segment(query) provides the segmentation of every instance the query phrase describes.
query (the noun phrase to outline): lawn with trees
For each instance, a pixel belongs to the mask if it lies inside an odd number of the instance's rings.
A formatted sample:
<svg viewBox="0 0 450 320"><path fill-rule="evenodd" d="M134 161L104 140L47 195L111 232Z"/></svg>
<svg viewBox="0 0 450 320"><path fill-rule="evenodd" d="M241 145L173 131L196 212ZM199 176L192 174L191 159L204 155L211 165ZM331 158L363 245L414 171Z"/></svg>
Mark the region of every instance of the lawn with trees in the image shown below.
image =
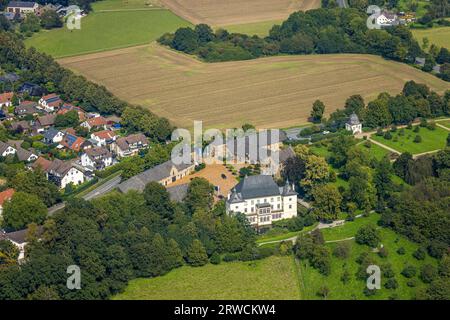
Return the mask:
<svg viewBox="0 0 450 320"><path fill-rule="evenodd" d="M252 300L269 299L296 300L300 299L298 279L294 262L292 256L274 256L253 262L223 262L217 265L209 264L198 268L187 266L176 269L161 277L147 279L143 278L132 280L126 288L124 292L113 297L116 300L130 300L141 299L145 300L168 299L198 300L205 299L247 299Z"/></svg>
<svg viewBox="0 0 450 320"><path fill-rule="evenodd" d="M418 154L430 151L439 150L445 148L446 144L446 140L449 132L446 130L437 126L430 130L429 128L417 125L410 128L397 129L395 132L391 132L390 136L385 135L381 136L375 134L370 137L372 139L390 147L401 152L408 152L412 154ZM420 141L416 140L417 135L420 137Z"/></svg>

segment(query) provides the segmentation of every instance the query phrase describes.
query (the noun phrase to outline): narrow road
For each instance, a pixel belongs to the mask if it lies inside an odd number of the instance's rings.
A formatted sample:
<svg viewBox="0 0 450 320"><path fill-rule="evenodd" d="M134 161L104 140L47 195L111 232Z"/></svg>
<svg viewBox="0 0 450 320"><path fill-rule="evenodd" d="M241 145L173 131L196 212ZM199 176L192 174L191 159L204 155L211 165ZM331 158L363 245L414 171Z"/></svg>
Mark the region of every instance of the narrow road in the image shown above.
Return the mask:
<svg viewBox="0 0 450 320"><path fill-rule="evenodd" d="M119 175L104 183L90 192L83 196L82 199L86 200L90 200L103 195L113 190L121 181L121 176ZM65 207L65 202L63 202L48 208L48 215L50 216L54 214Z"/></svg>
<svg viewBox="0 0 450 320"><path fill-rule="evenodd" d="M401 155L401 152L398 151L390 147L368 137L367 140L387 150L391 151L391 152L396 154Z"/></svg>

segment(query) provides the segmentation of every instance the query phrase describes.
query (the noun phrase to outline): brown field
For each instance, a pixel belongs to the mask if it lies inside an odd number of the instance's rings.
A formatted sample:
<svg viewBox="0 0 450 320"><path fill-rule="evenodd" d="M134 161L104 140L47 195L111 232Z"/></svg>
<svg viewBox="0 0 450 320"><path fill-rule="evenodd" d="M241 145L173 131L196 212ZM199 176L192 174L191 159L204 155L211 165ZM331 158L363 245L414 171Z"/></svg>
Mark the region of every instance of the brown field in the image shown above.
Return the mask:
<svg viewBox="0 0 450 320"><path fill-rule="evenodd" d="M398 94L406 81L411 80L426 84L439 93L450 88L450 84L443 81L432 75L403 64L385 60L377 56L344 54L330 55L286 56L271 57L245 61L217 63L204 63L189 56L172 51L155 44L61 59L60 63L96 82L104 85L120 98L132 103L145 106L158 115L166 117L179 127L192 128L194 120L204 120L204 127L233 128L248 122L260 128L284 128L304 123L309 116L312 104L317 98L325 102L327 115L338 108L342 108L346 99L353 94L361 94L367 101L374 98L381 92L386 91L392 94Z"/></svg>
<svg viewBox="0 0 450 320"><path fill-rule="evenodd" d="M269 20L281 20L287 18L291 12L300 10L304 11L320 7L321 0L161 0L161 3L176 14L193 23L193 24L206 23L212 26L219 26L250 23Z"/></svg>

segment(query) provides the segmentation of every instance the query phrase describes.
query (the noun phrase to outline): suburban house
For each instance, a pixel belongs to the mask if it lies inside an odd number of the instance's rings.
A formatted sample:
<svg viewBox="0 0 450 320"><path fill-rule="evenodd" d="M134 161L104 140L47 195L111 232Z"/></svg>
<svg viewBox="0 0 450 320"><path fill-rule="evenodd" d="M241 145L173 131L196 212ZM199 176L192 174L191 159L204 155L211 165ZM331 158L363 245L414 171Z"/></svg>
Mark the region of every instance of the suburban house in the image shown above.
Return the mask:
<svg viewBox="0 0 450 320"><path fill-rule="evenodd" d="M69 184L77 185L84 182L84 173L79 169L72 163L68 161L64 161L57 159L51 161L41 157L40 157L33 163L32 168L35 169L39 167L45 172L46 172L48 180L53 182L61 188L65 188Z"/></svg>
<svg viewBox="0 0 450 320"><path fill-rule="evenodd" d="M20 86L18 90L19 93L24 94L26 93L32 96L42 96L43 92L44 94L44 89L38 85L32 83L26 82Z"/></svg>
<svg viewBox="0 0 450 320"><path fill-rule="evenodd" d="M47 129L53 126L55 122L56 116L57 115L51 114L47 114L49 115L39 116L37 119L34 125L34 130L35 128L36 132L41 133L45 131Z"/></svg>
<svg viewBox="0 0 450 320"><path fill-rule="evenodd" d="M64 137L64 133L61 131L53 127L51 127L45 132L44 137L44 142L48 144L59 143L62 141Z"/></svg>
<svg viewBox="0 0 450 320"><path fill-rule="evenodd" d="M36 102L30 101L24 101L20 103L19 106L15 107L14 112L15 115L19 117L25 116L28 115L34 115L38 114L38 110L37 108L38 104Z"/></svg>
<svg viewBox="0 0 450 320"><path fill-rule="evenodd" d="M131 190L136 190L142 192L147 184L151 182L157 182L164 186L167 186L176 181L194 172L195 168L195 164L182 164L178 165L174 164L171 160L163 163L145 171L119 184L118 188L121 192L125 193Z"/></svg>
<svg viewBox="0 0 450 320"><path fill-rule="evenodd" d="M1 192L0 193L0 218L2 215L3 211L3 207L6 202L10 200L15 192L15 190L11 188L9 188Z"/></svg>
<svg viewBox="0 0 450 320"><path fill-rule="evenodd" d="M118 138L111 146L111 150L116 154L118 158L128 157L129 156L133 156L139 153L139 151L148 147L149 143L148 139L143 134L139 133L137 134L130 135L126 137Z"/></svg>
<svg viewBox="0 0 450 320"><path fill-rule="evenodd" d="M352 113L350 116L349 120L346 122L345 126L347 131L352 131L353 134L362 133L362 125L358 117L355 113Z"/></svg>
<svg viewBox="0 0 450 320"><path fill-rule="evenodd" d="M74 151L77 152L81 151L86 145L86 141L84 138L75 136L75 135L70 134L66 134L60 143L60 145L66 148Z"/></svg>
<svg viewBox="0 0 450 320"><path fill-rule="evenodd" d="M24 132L29 132L31 131L31 127L28 121L22 120L20 121L11 123L11 130L17 132L21 131Z"/></svg>
<svg viewBox="0 0 450 320"><path fill-rule="evenodd" d="M8 140L8 144L15 149L16 149L16 154L19 161L28 162L30 162L35 161L38 157L36 154L31 151L25 149L20 146L24 142L21 140Z"/></svg>
<svg viewBox="0 0 450 320"><path fill-rule="evenodd" d="M47 112L53 112L58 109L62 104L63 102L58 95L54 94L48 94L50 95L43 96L39 101L39 107L37 107L44 110Z"/></svg>
<svg viewBox="0 0 450 320"><path fill-rule="evenodd" d="M7 93L0 94L0 108L4 107L8 107L12 105L12 99L14 95L14 93L12 92L5 92Z"/></svg>
<svg viewBox="0 0 450 320"><path fill-rule="evenodd" d="M9 155L14 155L17 151L15 148L6 143L2 141L0 141L0 156L5 157Z"/></svg>
<svg viewBox="0 0 450 320"><path fill-rule="evenodd" d="M396 14L386 11L384 11L380 13L380 14L376 19L376 24L377 24L381 26L390 26L397 25L398 23L398 18Z"/></svg>
<svg viewBox="0 0 450 320"><path fill-rule="evenodd" d="M116 141L117 136L115 132L110 130L104 130L102 131L96 132L91 134L91 141L95 143L95 145L100 146L105 146L112 143Z"/></svg>
<svg viewBox="0 0 450 320"><path fill-rule="evenodd" d="M103 147L94 147L85 150L81 157L81 164L87 171L101 170L111 165L113 161L111 152Z"/></svg>
<svg viewBox="0 0 450 320"><path fill-rule="evenodd" d="M29 13L35 14L37 11L39 7L38 3L34 2L22 1L10 1L8 5L7 6L6 11L11 13L23 15L26 14L31 14Z"/></svg>
<svg viewBox="0 0 450 320"><path fill-rule="evenodd" d="M256 175L254 176L247 176L243 179L233 188L226 201L226 210L228 214L244 213L251 225L258 229L271 226L272 222L277 220L295 217L297 214L297 194L294 189L294 185L290 185L287 180L284 187L279 187L270 175Z"/></svg>
<svg viewBox="0 0 450 320"><path fill-rule="evenodd" d="M86 115L85 113L80 107L74 106L71 104L64 103L57 112L58 115L62 115L66 114L66 113L74 110L77 111L78 115L80 121L84 121L86 119Z"/></svg>
<svg viewBox="0 0 450 320"><path fill-rule="evenodd" d="M92 129L103 128L103 130L106 130L107 122L105 118L101 116L97 116L89 119L81 123L80 126L87 128L90 132Z"/></svg>
<svg viewBox="0 0 450 320"><path fill-rule="evenodd" d="M26 241L28 230L29 229L24 229L22 230L16 231L8 233L3 232L5 231L0 231L0 240L7 240L9 241L19 249L19 254L18 258L19 264L25 257L25 248L27 243ZM37 230L38 236L42 235L43 231L43 227L42 226L38 226Z"/></svg>

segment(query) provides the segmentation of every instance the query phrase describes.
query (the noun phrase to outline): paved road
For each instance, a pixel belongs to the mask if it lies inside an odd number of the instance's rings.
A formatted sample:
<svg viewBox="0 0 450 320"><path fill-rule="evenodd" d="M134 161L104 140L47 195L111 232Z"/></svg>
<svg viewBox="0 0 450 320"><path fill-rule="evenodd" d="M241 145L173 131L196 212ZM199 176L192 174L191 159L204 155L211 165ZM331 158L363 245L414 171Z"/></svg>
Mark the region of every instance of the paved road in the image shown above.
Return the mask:
<svg viewBox="0 0 450 320"><path fill-rule="evenodd" d="M121 176L119 175L106 182L82 197L85 200L90 200L103 195L113 190L121 181ZM48 209L48 215L50 216L54 214L65 207L65 202L56 205Z"/></svg>

